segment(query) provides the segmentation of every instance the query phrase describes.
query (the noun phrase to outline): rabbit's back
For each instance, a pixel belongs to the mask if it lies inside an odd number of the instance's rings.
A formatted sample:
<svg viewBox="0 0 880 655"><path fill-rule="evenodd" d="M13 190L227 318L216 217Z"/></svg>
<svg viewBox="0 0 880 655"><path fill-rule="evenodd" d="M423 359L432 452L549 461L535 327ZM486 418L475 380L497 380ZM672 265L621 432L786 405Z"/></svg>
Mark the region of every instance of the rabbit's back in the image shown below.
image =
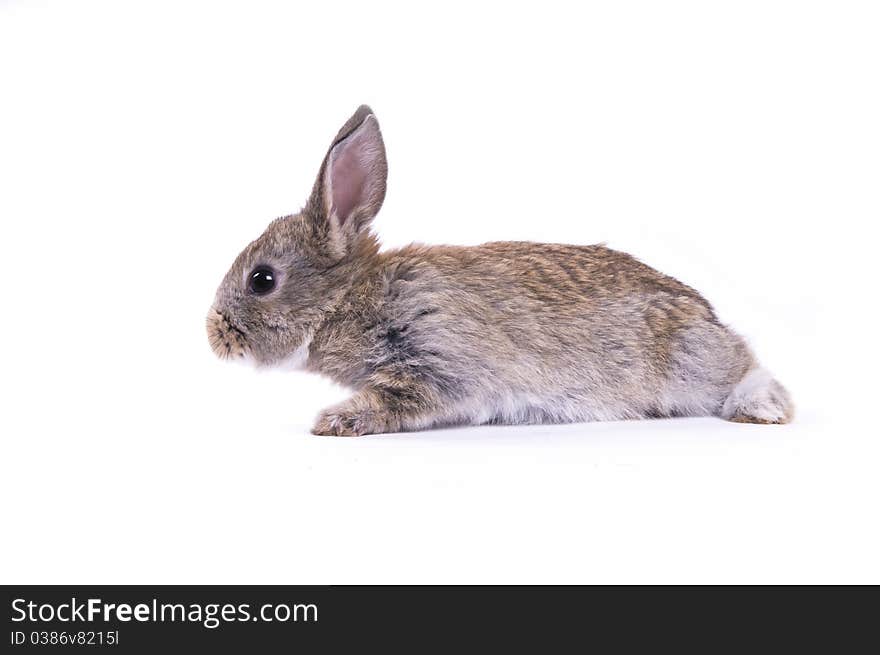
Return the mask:
<svg viewBox="0 0 880 655"><path fill-rule="evenodd" d="M681 299L683 311L714 319L711 306L697 291L675 279L659 272L629 255L600 245L585 246L520 242L493 242L473 247L428 247L410 246L391 255L391 260L399 259L409 271L425 269L441 274L444 281L476 294L489 294L493 300L525 297L536 305L552 306L556 309L586 309L604 302L637 301L660 297Z"/></svg>

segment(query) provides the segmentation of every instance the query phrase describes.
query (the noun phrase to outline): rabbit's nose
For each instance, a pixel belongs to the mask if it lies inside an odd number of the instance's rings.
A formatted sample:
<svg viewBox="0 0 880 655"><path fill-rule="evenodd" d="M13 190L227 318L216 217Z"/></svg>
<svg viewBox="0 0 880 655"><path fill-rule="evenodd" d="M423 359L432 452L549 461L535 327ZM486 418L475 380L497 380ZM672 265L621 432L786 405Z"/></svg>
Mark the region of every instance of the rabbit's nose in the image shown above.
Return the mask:
<svg viewBox="0 0 880 655"><path fill-rule="evenodd" d="M206 320L206 325L209 343L215 354L222 359L228 359L243 358L245 354L245 344L244 333L233 326L221 312L212 306Z"/></svg>

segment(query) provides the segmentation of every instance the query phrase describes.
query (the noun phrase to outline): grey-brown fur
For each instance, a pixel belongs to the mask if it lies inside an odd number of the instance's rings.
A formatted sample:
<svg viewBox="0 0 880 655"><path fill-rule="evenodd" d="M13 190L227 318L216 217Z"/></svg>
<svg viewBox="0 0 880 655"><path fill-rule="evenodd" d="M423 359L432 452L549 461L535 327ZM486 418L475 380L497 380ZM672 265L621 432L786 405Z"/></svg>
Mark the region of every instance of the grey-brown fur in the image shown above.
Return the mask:
<svg viewBox="0 0 880 655"><path fill-rule="evenodd" d="M211 345L220 357L248 357L265 366L292 360L355 390L350 400L321 412L313 429L316 434L352 435L422 429L444 425L496 423L544 423L712 415L743 422L780 423L791 420L793 409L786 390L758 365L743 339L719 322L711 306L696 291L625 254L604 247L505 242L466 247L414 245L382 253L368 226L384 200L386 173L384 147L375 117L362 106L337 135L322 165L311 197L301 213L278 219L239 255L220 287L207 322ZM278 274L277 288L259 297L248 291L247 278L257 265L270 265Z"/></svg>

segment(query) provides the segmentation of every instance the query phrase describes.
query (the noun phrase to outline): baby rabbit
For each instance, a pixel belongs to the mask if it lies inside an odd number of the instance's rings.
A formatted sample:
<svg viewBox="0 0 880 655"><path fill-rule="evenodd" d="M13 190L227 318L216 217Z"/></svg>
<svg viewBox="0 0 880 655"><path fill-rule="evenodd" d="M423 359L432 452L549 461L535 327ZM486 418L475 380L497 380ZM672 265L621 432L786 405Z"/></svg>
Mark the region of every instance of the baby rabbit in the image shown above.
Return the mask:
<svg viewBox="0 0 880 655"><path fill-rule="evenodd" d="M709 415L740 422L772 424L790 422L794 409L787 390L759 365L742 338L720 323L710 304L693 289L623 253L603 247L501 241L474 247L412 245L382 253L369 225L384 202L387 172L385 150L377 119L368 106L361 106L342 128L328 149L306 207L298 214L278 218L237 257L218 290L206 323L210 344L220 358L248 358L258 365L291 365L324 374L355 391L349 400L321 412L313 428L314 434L348 436L415 430L454 425L545 423Z"/></svg>

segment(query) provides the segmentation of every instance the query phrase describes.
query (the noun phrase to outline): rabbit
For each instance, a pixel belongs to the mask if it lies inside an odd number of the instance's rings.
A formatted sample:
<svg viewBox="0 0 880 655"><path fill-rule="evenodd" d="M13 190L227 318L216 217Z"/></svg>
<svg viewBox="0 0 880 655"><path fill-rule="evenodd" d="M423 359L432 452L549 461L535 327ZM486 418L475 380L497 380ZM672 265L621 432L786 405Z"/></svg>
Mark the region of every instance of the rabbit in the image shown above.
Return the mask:
<svg viewBox="0 0 880 655"><path fill-rule="evenodd" d="M743 338L718 321L711 305L697 291L625 254L600 245L577 246L523 242L494 242L474 247L412 245L383 252L369 226L385 200L387 171L385 149L377 118L368 106L361 106L339 131L323 161L310 197L301 212L276 219L240 253L219 287L207 319L209 342L217 356L321 373L354 391L349 399L318 414L313 434L343 436L412 431L455 425L558 423L708 415L745 423L778 424L791 421L794 407L787 390L759 365Z"/></svg>

